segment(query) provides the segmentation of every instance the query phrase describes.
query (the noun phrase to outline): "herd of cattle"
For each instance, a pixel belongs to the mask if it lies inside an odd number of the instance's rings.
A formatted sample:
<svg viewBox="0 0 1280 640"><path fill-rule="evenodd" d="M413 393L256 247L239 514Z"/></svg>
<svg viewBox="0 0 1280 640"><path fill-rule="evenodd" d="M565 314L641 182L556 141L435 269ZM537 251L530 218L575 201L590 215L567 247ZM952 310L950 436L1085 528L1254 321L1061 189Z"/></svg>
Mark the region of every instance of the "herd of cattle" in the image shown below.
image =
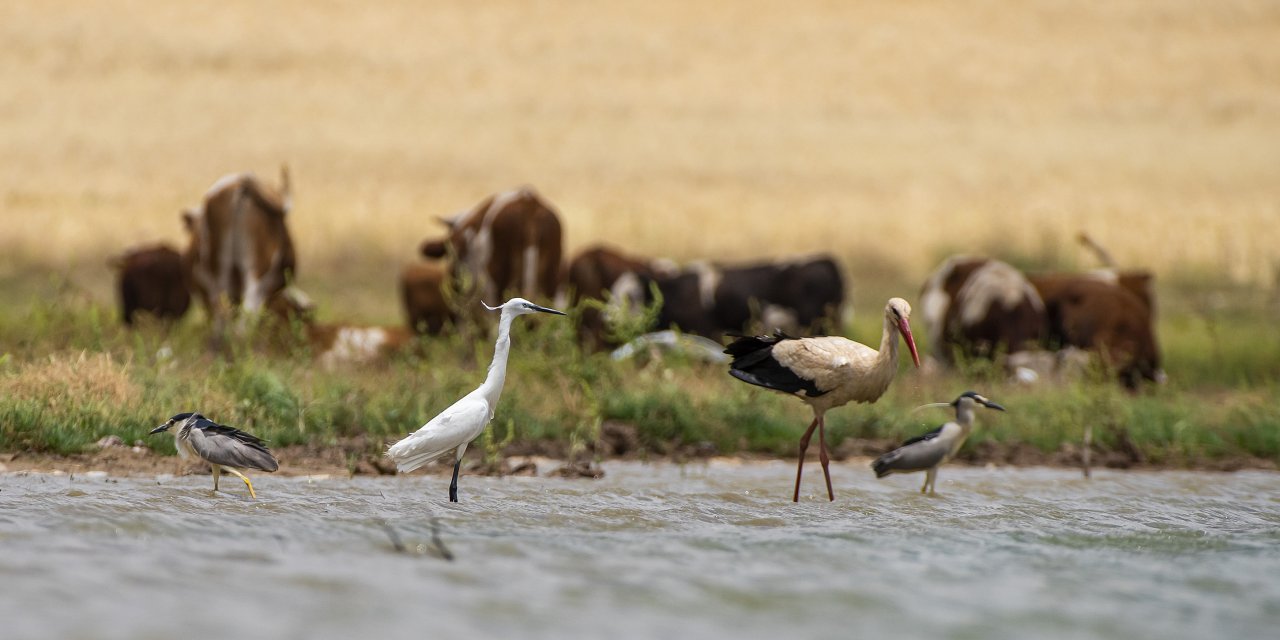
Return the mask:
<svg viewBox="0 0 1280 640"><path fill-rule="evenodd" d="M495 194L468 209L444 219L445 233L420 244L421 257L400 272L400 287L407 324L400 327L363 327L315 323L310 301L290 284L296 279L296 253L287 224L292 202L288 170L282 169L280 185L274 188L250 173L230 174L213 183L200 204L181 213L189 241L182 252L162 243L135 248L116 259L123 322L131 326L139 312L170 320L184 316L194 295L206 309L215 336L224 336L233 315L264 312L302 322L311 347L324 364L372 359L413 343L416 334L438 334L460 323L480 321L471 313L479 299L498 303L508 294L574 306L588 299L602 303L582 306L578 334L589 349L611 348L610 316L659 301L655 330L672 328L717 340L732 332L822 333L839 331L846 289L840 265L829 255L738 265L698 262L681 267L669 261L628 255L608 246L588 247L563 264L563 228L555 208L529 186ZM1153 327L1154 305L1151 273L1110 268L1084 273L1025 274L1004 262L984 257L952 257L929 276L920 295L921 311L934 361L945 366L969 358L997 358L1011 368L1056 375L1083 356L1099 358L1127 387L1164 378Z"/></svg>

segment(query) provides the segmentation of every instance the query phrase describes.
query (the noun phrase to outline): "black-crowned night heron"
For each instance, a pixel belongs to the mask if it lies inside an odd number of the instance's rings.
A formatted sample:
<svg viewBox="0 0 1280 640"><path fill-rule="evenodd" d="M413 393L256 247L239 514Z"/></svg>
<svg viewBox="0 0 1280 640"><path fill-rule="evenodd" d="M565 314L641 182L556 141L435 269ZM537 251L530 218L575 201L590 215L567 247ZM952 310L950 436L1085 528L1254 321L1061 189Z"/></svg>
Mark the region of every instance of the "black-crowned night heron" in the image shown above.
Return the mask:
<svg viewBox="0 0 1280 640"><path fill-rule="evenodd" d="M908 440L900 447L877 458L872 465L877 477L881 478L894 473L903 473L927 470L925 482L920 493L935 493L937 469L954 456L970 433L974 422L976 407L980 405L994 410L1005 411L1003 407L972 391L967 391L950 403L938 403L924 406L949 406L955 408L957 418L925 434Z"/></svg>
<svg viewBox="0 0 1280 640"><path fill-rule="evenodd" d="M152 430L150 435L174 429L175 445L182 458L194 457L209 463L212 468L214 491L218 490L220 473L224 470L244 480L252 498L257 499L251 481L240 471L249 469L270 472L278 470L278 462L259 438L229 426L217 424L198 413L187 413L176 414L166 422Z"/></svg>
<svg viewBox="0 0 1280 640"><path fill-rule="evenodd" d="M494 357L484 382L476 389L447 408L416 431L388 448L386 455L396 463L399 471L408 472L448 453L454 453L455 461L449 492L449 502L458 502L457 485L461 460L469 443L481 434L493 416L504 385L506 368L510 349L510 328L515 317L537 312L566 315L562 312L541 306L517 297L497 307L484 306L491 311L501 310Z"/></svg>

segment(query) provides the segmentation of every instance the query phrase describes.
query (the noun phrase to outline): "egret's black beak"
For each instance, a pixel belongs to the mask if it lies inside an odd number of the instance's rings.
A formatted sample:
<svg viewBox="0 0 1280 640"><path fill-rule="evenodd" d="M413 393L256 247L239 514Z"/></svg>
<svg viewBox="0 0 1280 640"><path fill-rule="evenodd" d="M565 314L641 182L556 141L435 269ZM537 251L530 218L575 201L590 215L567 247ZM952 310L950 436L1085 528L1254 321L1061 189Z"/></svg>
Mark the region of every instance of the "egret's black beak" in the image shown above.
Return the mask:
<svg viewBox="0 0 1280 640"><path fill-rule="evenodd" d="M164 432L168 430L172 426L173 422L167 422L151 430L148 435Z"/></svg>
<svg viewBox="0 0 1280 640"><path fill-rule="evenodd" d="M540 306L535 304L530 304L530 307L539 312L548 313L556 315L566 315L564 312L549 308Z"/></svg>

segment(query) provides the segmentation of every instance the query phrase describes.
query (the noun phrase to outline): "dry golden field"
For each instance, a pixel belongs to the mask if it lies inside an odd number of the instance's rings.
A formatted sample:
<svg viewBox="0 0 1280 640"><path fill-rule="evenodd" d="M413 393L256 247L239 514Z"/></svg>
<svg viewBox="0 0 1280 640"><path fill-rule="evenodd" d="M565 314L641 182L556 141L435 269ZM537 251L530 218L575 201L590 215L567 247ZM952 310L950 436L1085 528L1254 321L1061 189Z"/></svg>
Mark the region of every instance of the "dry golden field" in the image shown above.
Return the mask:
<svg viewBox="0 0 1280 640"><path fill-rule="evenodd" d="M0 278L11 285L50 270L65 273L90 297L111 300L105 257L139 240L183 240L177 214L223 173L248 169L274 178L282 160L292 166L297 204L291 221L300 252L300 281L335 316L385 321L398 317L392 279L423 237L436 232L431 216L462 210L492 191L527 182L539 188L563 212L570 251L599 240L675 259L734 258L830 251L849 264L859 306L858 278L918 283L944 253L955 250L1003 252L1092 267L1070 238L1086 228L1127 265L1153 267L1164 279L1188 272L1228 282L1275 287L1280 255L1280 2L1234 0L967 2L561 2L285 1L162 2L10 0L0 4Z"/></svg>

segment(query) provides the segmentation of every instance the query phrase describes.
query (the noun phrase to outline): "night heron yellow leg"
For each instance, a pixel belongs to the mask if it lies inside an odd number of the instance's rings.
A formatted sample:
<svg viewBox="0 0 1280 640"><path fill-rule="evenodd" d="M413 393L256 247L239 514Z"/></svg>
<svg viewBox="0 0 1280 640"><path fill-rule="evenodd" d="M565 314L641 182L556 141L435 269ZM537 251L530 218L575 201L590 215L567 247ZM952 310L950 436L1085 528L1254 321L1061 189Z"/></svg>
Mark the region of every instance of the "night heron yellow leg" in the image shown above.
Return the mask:
<svg viewBox="0 0 1280 640"><path fill-rule="evenodd" d="M927 472L925 482L921 489L921 493L935 494L936 482L937 467L932 467Z"/></svg>
<svg viewBox="0 0 1280 640"><path fill-rule="evenodd" d="M213 485L213 491L218 491L219 481L221 470L221 465L211 465L212 469Z"/></svg>
<svg viewBox="0 0 1280 640"><path fill-rule="evenodd" d="M226 471L231 474L236 476L243 480L247 487L252 498L256 500L256 496L251 482L248 477L236 470L228 467Z"/></svg>

